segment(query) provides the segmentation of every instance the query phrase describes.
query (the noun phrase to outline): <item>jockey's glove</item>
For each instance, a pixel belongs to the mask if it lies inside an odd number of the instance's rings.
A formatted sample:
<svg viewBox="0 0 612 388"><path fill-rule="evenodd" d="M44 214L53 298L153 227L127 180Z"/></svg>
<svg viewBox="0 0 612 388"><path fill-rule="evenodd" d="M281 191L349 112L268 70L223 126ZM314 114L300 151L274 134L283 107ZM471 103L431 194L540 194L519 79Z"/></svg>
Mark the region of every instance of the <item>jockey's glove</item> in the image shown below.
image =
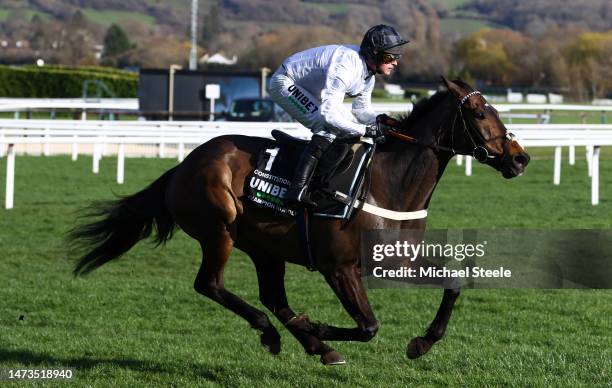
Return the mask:
<svg viewBox="0 0 612 388"><path fill-rule="evenodd" d="M376 124L371 125L367 127L365 136L372 137L374 141L378 144L384 144L389 130L393 130L399 123L397 120L385 114L381 114L376 117Z"/></svg>
<svg viewBox="0 0 612 388"><path fill-rule="evenodd" d="M381 125L377 123L378 124L373 124L366 127L366 131L364 135L364 136L369 137L371 137L376 144L384 144L386 141L386 130L384 133L383 130L384 125Z"/></svg>

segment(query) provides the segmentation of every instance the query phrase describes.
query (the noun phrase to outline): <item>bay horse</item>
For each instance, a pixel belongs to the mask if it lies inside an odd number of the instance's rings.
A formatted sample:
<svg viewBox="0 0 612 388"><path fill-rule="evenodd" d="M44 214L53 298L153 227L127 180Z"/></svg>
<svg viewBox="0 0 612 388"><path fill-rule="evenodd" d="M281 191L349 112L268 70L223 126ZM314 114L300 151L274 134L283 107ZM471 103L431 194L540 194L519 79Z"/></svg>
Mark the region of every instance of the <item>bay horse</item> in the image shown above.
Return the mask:
<svg viewBox="0 0 612 388"><path fill-rule="evenodd" d="M101 218L73 229L70 236L77 245L88 250L73 268L75 276L85 274L122 255L156 229L156 242L163 245L172 235L177 226L200 243L203 257L194 285L195 290L245 319L260 335L261 344L274 355L281 350L280 335L264 312L254 307L224 287L224 268L234 247L246 253L254 263L258 279L260 301L299 341L309 355L318 355L323 364L341 364L345 362L342 355L323 342L327 340L370 341L376 334L379 326L370 306L360 275L360 236L362 231L374 229L426 229L426 219L400 221L356 210L349 221L314 218L311 225L312 252L316 260L316 266L356 324L355 328L343 328L310 321L306 315L297 315L288 304L284 286L285 263L307 265L306 253L300 247L298 229L293 218L275 214L246 200L243 192L247 176L254 170L261 149L275 148L273 139L234 135L216 137L198 147L181 163L167 171L145 189L133 195L95 207L92 214ZM369 171L370 189L366 202L377 207L403 212L427 209L431 197L450 159L457 154L471 155L500 172L507 179L522 174L529 161L529 156L507 131L497 112L480 93L461 80L449 81L442 77L447 89L417 104L410 115L401 119L396 129L389 134L387 143L376 149ZM407 346L407 356L412 359L422 356L443 336L460 289L445 289L437 314L423 336L414 337Z"/></svg>

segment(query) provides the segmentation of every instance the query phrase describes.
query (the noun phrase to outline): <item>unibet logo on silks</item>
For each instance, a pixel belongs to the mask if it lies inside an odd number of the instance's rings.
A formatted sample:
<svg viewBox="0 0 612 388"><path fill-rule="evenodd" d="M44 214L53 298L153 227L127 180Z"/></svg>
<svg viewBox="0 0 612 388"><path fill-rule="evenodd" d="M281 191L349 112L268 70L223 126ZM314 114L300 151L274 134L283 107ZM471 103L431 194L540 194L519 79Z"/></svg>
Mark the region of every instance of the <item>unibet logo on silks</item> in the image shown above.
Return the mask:
<svg viewBox="0 0 612 388"><path fill-rule="evenodd" d="M292 103L294 105L304 114L309 113L315 113L318 109L315 103L314 103L295 85L288 86L288 90L291 94L287 97Z"/></svg>

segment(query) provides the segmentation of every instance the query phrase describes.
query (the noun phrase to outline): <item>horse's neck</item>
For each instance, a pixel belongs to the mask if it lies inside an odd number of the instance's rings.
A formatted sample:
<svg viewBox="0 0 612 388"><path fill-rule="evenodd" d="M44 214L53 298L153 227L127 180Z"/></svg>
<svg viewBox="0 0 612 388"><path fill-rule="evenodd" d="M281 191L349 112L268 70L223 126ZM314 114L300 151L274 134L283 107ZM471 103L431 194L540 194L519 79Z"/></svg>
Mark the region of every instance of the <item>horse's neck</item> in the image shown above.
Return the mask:
<svg viewBox="0 0 612 388"><path fill-rule="evenodd" d="M414 144L404 144L402 152L382 152L374 157L371 191L372 196L377 205L397 211L414 211L426 208L430 198L450 158L439 154L435 154L432 149Z"/></svg>
<svg viewBox="0 0 612 388"><path fill-rule="evenodd" d="M398 211L414 211L427 208L430 199L452 155L445 152L434 152L432 148L425 146L393 139L392 143L375 155L372 168L372 175L371 196L378 206ZM425 119L418 122L415 126L420 133L412 132L410 133L426 144L433 144L444 120L437 119L429 120Z"/></svg>

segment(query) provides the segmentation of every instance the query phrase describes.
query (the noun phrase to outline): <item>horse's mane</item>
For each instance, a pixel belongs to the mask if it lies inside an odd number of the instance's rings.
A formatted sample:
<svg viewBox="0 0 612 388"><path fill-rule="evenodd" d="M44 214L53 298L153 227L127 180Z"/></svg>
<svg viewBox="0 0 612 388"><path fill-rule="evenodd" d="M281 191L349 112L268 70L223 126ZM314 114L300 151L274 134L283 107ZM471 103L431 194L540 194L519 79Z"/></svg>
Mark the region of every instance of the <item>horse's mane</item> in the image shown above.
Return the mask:
<svg viewBox="0 0 612 388"><path fill-rule="evenodd" d="M418 101L414 106L410 114L400 117L400 121L399 128L405 131L411 128L419 119L428 114L432 112L443 100L449 96L450 92L446 91L439 91L432 96L428 98L424 98Z"/></svg>
<svg viewBox="0 0 612 388"><path fill-rule="evenodd" d="M411 113L407 115L400 117L400 123L399 127L404 131L408 130L420 119L424 116L430 113L446 98L451 94L447 89L443 91L439 91L429 98L424 98L420 100L415 104ZM472 87L461 79L456 79L452 81L468 92L475 91Z"/></svg>

